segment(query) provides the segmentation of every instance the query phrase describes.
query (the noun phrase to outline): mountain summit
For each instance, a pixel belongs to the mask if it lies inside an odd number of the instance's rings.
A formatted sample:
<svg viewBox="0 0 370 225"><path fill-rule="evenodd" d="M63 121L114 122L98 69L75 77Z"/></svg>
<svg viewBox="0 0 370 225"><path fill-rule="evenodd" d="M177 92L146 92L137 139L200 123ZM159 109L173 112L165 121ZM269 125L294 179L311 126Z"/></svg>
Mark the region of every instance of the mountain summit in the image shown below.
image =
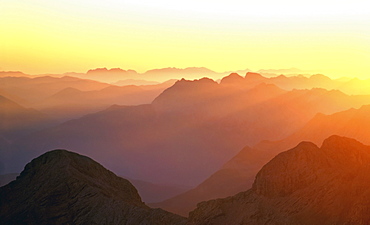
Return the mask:
<svg viewBox="0 0 370 225"><path fill-rule="evenodd" d="M0 188L0 218L1 224L159 224L183 224L186 220L178 216L159 209L151 209L143 203L135 187L127 180L119 177L88 157L64 150L55 150L46 153L28 163L23 171L16 180Z"/></svg>
<svg viewBox="0 0 370 225"><path fill-rule="evenodd" d="M228 198L199 203L198 208L190 214L190 224L322 224L367 224L370 219L370 146L366 146L353 139L336 136L332 136L325 140L320 148L310 142L302 142L294 148L278 155L260 170L251 189Z"/></svg>

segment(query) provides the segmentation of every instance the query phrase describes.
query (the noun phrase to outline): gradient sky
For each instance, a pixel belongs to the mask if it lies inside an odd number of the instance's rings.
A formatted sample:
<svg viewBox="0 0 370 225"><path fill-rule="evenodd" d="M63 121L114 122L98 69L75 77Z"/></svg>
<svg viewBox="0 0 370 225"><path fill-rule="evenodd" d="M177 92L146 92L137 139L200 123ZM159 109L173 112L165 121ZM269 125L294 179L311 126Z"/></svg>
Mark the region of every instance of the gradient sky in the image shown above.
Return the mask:
<svg viewBox="0 0 370 225"><path fill-rule="evenodd" d="M206 67L219 72L249 68L253 70L264 69L276 69L296 67L305 70L319 71L332 77L347 76L356 76L362 78L370 78L370 8L365 0L337 1L314 0L306 1L270 0L248 1L213 1L191 0L184 1L94 0L87 1L77 0L0 0L0 70L18 70L32 74L42 73L85 72L89 69L98 67L134 69L140 72L153 68L174 67L182 68L195 66Z"/></svg>

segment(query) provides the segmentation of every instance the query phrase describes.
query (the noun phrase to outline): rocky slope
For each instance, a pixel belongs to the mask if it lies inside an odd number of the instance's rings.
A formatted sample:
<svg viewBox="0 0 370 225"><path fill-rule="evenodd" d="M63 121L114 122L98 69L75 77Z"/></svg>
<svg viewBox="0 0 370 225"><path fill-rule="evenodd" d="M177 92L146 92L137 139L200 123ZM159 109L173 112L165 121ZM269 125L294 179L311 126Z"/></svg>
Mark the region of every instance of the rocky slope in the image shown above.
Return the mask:
<svg viewBox="0 0 370 225"><path fill-rule="evenodd" d="M0 218L1 224L184 224L185 219L181 217L164 211L160 209L151 209L143 203L135 187L128 181L115 175L90 158L64 150L55 150L46 153L28 163L23 171L16 180L0 188Z"/></svg>
<svg viewBox="0 0 370 225"><path fill-rule="evenodd" d="M251 189L228 198L208 201L200 203L197 209L190 213L189 224L215 225L220 224L367 224L370 220L370 146L366 146L353 139L336 136L331 136L323 142L321 149L311 142L303 142L294 148L278 155L261 169L257 176Z"/></svg>
<svg viewBox="0 0 370 225"><path fill-rule="evenodd" d="M318 114L302 128L287 138L277 141L263 141L252 148L246 147L241 150L238 154L226 163L217 171L195 188L191 190L174 197L158 203L150 205L162 208L168 211L187 216L190 211L196 208L197 203L217 198L221 198L234 195L251 187L256 175L261 168L275 156L284 150L292 148L301 142L301 140L306 140L318 145L321 145L324 140L329 136L334 134L353 138L365 144L370 145L370 105L365 105L358 109L352 109L336 113L330 115Z"/></svg>

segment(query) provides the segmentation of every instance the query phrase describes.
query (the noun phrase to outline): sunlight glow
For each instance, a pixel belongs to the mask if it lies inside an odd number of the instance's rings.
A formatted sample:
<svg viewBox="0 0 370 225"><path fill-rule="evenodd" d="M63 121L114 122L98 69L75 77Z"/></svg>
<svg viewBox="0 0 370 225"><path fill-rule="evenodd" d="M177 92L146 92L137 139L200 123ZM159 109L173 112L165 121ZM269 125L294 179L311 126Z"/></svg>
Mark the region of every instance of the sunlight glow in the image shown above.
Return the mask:
<svg viewBox="0 0 370 225"><path fill-rule="evenodd" d="M0 10L0 29L5 31L0 38L0 48L3 54L0 55L0 70L20 70L30 73L64 72L69 71L85 72L89 69L99 67L118 67L143 71L154 68L203 66L218 71L234 70L248 68L252 69L285 68L297 67L306 70L317 70L332 76L354 75L362 77L368 76L370 55L370 10L364 0L344 1L321 1L317 0L302 2L288 0L278 1L267 0L257 1L171 1L163 0L155 1L111 0L107 1L97 0L90 1L76 0L51 1L45 0L3 0Z"/></svg>

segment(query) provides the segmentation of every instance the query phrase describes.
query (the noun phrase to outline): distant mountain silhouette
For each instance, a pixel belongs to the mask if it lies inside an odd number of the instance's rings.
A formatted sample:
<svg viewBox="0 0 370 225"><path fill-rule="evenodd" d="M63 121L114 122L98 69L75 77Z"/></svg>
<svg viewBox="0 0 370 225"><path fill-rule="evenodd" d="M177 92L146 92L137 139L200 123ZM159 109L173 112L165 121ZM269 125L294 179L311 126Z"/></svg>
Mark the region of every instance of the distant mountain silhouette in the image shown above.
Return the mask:
<svg viewBox="0 0 370 225"><path fill-rule="evenodd" d="M189 224L231 224L351 224L367 224L370 219L370 193L369 189L370 181L369 169L370 159L370 146L366 146L353 139L336 136L331 136L323 142L321 149L311 142L303 142L294 148L278 155L261 169L257 175L251 189L231 197L203 202L198 205L197 209L190 213Z"/></svg>
<svg viewBox="0 0 370 225"><path fill-rule="evenodd" d="M139 75L136 71L132 70L125 70L118 68L106 69L108 68L98 68L96 69L92 69L88 71L87 71L86 75L82 76L81 77L81 78L90 79L102 82L108 83L112 83L116 82L120 80L131 79L140 79Z"/></svg>
<svg viewBox="0 0 370 225"><path fill-rule="evenodd" d="M64 150L55 150L46 153L28 163L20 175L16 180L0 188L0 218L1 224L116 224L185 224L185 219L181 217L164 211L160 209L151 209L143 203L135 187L128 181L115 175L90 158Z"/></svg>
<svg viewBox="0 0 370 225"><path fill-rule="evenodd" d="M361 80L357 78L343 79L331 79L324 75L320 74L316 74L309 76L298 75L290 76L283 75L268 77L263 76L258 73L248 72L245 77L249 84L254 85L261 83L273 84L285 90L302 89L322 88L330 90L334 89L338 90L347 94L362 95L369 95L370 93L369 89L367 88L370 84L370 79L366 80Z"/></svg>
<svg viewBox="0 0 370 225"><path fill-rule="evenodd" d="M321 113L318 114L305 125L304 127L288 137L279 141L264 141L256 145L255 148L266 152L272 150L276 153L285 148L290 148L297 144L302 139L310 141L319 144L323 142L326 137L333 134L350 137L360 141L366 144L370 144L370 105L365 105L357 109L354 108L347 110L328 115L325 115Z"/></svg>
<svg viewBox="0 0 370 225"><path fill-rule="evenodd" d="M0 78L0 90L19 97L25 100L29 103L33 103L44 99L66 88L74 88L82 91L86 91L99 90L110 85L90 80L76 78L74 77L46 77L37 77L33 78L21 77L6 77Z"/></svg>
<svg viewBox="0 0 370 225"><path fill-rule="evenodd" d="M64 121L80 117L84 115L100 111L114 104L129 105L147 104L152 102L162 91L172 85L176 81L172 80L166 82L154 85L138 86L126 86L120 87L90 80L64 76L60 78L56 77L38 77L34 78L18 77L8 77L0 78L0 95L1 95L26 106L34 108L50 116L59 121Z"/></svg>
<svg viewBox="0 0 370 225"><path fill-rule="evenodd" d="M121 80L125 80L129 79L136 80L153 80L159 82L163 82L170 79L179 79L183 78L190 79L198 79L205 76L210 77L222 77L225 73L218 73L209 69L202 67L193 67L183 68L167 67L169 68L152 69L140 74L133 70L125 70L118 68L114 68L110 69L104 68L90 69L85 75L75 74L80 78L91 79L96 80L102 82L111 83L115 83Z"/></svg>
<svg viewBox="0 0 370 225"><path fill-rule="evenodd" d="M0 77L27 77L31 75L28 75L22 72L18 71L0 71Z"/></svg>
<svg viewBox="0 0 370 225"><path fill-rule="evenodd" d="M302 127L318 112L331 113L370 103L370 98L366 96L349 96L337 91L328 91L321 89L285 91L271 84L261 84L251 88L247 85L237 88L229 84L219 84L208 78L192 81L180 80L161 94L149 105L126 107L112 107L101 112L89 115L31 135L12 144L12 157L14 161L8 165L7 172L17 172L22 165L32 158L50 149L59 148L66 148L99 159L102 164L123 176L155 183L170 183L178 185L195 186L204 180L216 171L246 145L252 146L265 139L274 140L283 139Z"/></svg>
<svg viewBox="0 0 370 225"><path fill-rule="evenodd" d="M182 69L180 68L168 67L170 68L165 68L149 70L144 73L143 76L144 79L152 79L159 80L180 79L184 78L189 79L199 79L203 77L210 77L214 78L221 77L225 74L221 73L218 73L207 68L203 67L190 67Z"/></svg>
<svg viewBox="0 0 370 225"><path fill-rule="evenodd" d="M159 82L153 81L149 81L141 79L127 79L123 80L120 80L112 84L119 86L136 85L152 85L159 84Z"/></svg>
<svg viewBox="0 0 370 225"><path fill-rule="evenodd" d="M114 104L123 105L133 105L148 104L152 102L161 92L172 84L171 82L161 84L144 86L136 86L132 85L126 86L109 86L99 90L87 91L81 91L77 89L68 87L34 105L38 109L57 118L61 118L63 121L80 117L87 114L103 110Z"/></svg>
<svg viewBox="0 0 370 225"><path fill-rule="evenodd" d="M26 108L0 95L0 135L8 139L14 139L37 130L47 127L51 122L50 118L46 115L35 110L30 108Z"/></svg>

